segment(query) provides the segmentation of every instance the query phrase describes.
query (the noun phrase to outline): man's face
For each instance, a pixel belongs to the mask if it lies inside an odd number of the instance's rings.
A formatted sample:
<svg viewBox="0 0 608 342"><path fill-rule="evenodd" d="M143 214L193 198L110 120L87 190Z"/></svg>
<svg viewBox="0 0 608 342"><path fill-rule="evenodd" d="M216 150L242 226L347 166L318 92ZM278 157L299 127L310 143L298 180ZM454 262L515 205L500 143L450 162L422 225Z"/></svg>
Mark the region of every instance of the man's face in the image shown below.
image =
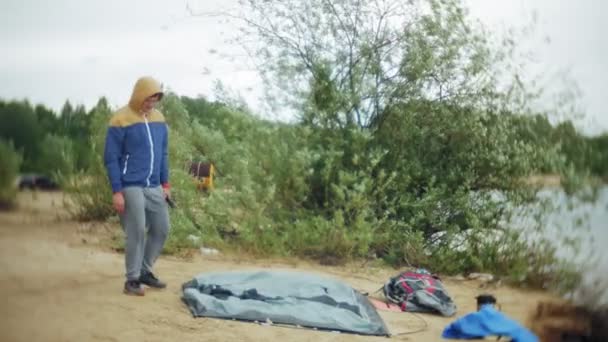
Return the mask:
<svg viewBox="0 0 608 342"><path fill-rule="evenodd" d="M143 113L148 113L153 109L154 109L157 104L159 101L159 97L158 95L154 95L149 97L143 102L142 109L141 109Z"/></svg>

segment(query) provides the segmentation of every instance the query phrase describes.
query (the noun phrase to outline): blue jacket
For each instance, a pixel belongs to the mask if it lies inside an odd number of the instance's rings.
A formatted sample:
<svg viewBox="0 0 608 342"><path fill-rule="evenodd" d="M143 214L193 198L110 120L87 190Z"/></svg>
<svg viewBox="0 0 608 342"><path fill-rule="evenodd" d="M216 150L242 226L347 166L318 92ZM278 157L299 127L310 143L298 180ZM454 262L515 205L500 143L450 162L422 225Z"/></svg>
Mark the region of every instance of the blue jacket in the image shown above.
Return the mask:
<svg viewBox="0 0 608 342"><path fill-rule="evenodd" d="M139 110L145 99L150 96L161 92L159 83L148 77L139 79L136 84L129 105L118 110L111 118L106 136L104 154L104 162L113 193L119 192L126 186L155 187L160 185L168 186L169 180L168 165L168 129L163 114L156 110L152 110L148 115L139 114Z"/></svg>
<svg viewBox="0 0 608 342"><path fill-rule="evenodd" d="M538 338L531 332L497 310L491 304L487 304L482 306L480 310L466 315L448 325L443 332L442 337L452 339L477 339L489 336L499 336L510 337L513 342L538 342Z"/></svg>

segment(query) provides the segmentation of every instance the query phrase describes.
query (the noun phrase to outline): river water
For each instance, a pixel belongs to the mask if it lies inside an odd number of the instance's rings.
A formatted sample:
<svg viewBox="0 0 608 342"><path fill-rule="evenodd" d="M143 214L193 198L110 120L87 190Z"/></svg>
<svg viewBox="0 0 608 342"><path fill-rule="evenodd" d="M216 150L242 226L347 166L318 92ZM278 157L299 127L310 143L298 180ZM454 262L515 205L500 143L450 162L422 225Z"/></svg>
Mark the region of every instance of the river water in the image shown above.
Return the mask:
<svg viewBox="0 0 608 342"><path fill-rule="evenodd" d="M552 202L552 209L545 214L541 226L540 235L552 242L558 248L557 253L558 257L573 262L579 266L579 270L583 270L582 286L574 293L575 299L587 305L608 304L608 186L603 186L597 190L597 196L594 201L584 201L572 196L567 196L562 189L546 189L541 191L539 196ZM529 214L514 221L524 229L530 227L534 221L533 217ZM594 296L584 295L582 291L588 291L589 288L593 288ZM577 242L575 244L569 243L568 240ZM600 281L599 285L590 285ZM532 235L531 240L536 239Z"/></svg>
<svg viewBox="0 0 608 342"><path fill-rule="evenodd" d="M603 266L603 271L608 272L608 185L598 189L596 201L584 201L567 196L562 190L554 189L543 190L539 195L552 201L553 207L544 218L544 236L553 239L560 246L559 255L581 263L587 263L594 261ZM578 251L568 246L563 244L563 240L568 238L575 239L579 242Z"/></svg>

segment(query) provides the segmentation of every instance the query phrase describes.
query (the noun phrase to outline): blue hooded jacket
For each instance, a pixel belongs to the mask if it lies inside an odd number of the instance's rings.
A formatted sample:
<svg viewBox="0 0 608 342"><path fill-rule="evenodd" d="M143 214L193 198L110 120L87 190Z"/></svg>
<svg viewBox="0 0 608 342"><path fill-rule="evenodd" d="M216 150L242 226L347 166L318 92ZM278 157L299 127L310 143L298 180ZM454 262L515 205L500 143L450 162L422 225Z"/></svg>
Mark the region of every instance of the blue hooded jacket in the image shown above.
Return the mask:
<svg viewBox="0 0 608 342"><path fill-rule="evenodd" d="M119 192L126 186L153 187L161 185L167 188L169 183L168 166L168 129L163 115L157 110L153 110L145 116L139 112L146 98L156 94L163 94L159 83L151 77L142 77L135 84L129 104L118 110L111 118L107 132L104 151L104 162L113 193Z"/></svg>
<svg viewBox="0 0 608 342"><path fill-rule="evenodd" d="M466 315L448 325L443 332L442 337L452 339L468 339L483 338L489 336L499 336L510 337L513 342L539 342L538 338L531 332L520 325L497 310L490 304L486 304L481 307L479 311L472 313Z"/></svg>

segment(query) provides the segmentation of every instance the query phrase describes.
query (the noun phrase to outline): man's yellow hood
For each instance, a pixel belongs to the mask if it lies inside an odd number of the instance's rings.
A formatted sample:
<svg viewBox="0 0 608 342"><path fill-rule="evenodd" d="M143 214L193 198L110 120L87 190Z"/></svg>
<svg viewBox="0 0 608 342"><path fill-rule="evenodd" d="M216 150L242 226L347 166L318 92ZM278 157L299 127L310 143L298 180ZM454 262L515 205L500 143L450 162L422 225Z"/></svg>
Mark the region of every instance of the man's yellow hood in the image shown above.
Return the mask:
<svg viewBox="0 0 608 342"><path fill-rule="evenodd" d="M136 112L139 112L144 101L148 97L159 93L162 99L163 94L161 84L153 78L148 76L138 79L134 87L129 103L129 107Z"/></svg>

